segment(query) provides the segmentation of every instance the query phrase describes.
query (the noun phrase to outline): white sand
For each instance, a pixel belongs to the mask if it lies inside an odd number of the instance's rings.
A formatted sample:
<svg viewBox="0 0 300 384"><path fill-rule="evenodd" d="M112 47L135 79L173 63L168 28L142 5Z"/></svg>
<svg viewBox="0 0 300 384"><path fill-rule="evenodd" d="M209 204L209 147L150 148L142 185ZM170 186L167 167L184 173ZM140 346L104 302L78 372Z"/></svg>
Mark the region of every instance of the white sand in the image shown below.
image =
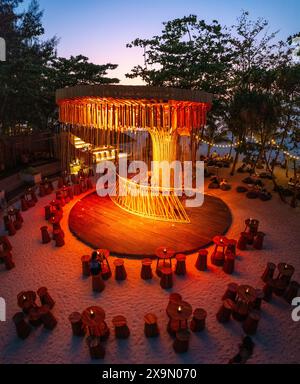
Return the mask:
<svg viewBox="0 0 300 384"><path fill-rule="evenodd" d="M200 272L195 269L196 254L188 257L187 264L188 276L181 278L175 276L175 283L171 292L179 292L194 308L203 307L208 311L207 330L199 334L192 334L189 353L180 356L174 353L172 346L172 339L166 331L167 317L165 310L170 292L162 290L156 275L150 283L140 279L140 261L125 260L129 280L118 284L113 278L106 282L106 289L100 294L92 294L91 289L91 280L82 278L80 257L85 254L90 254L91 250L72 236L67 225L68 213L78 199L74 201L64 208L63 228L66 234L66 246L57 250L53 245L40 245L40 227L45 224L43 207L49 202L49 197L41 199L35 208L24 213L25 227L11 239L16 268L8 273L0 266L0 295L6 299L8 321L0 324L0 363L91 363L85 340L73 338L67 315L74 311L81 311L91 305L100 305L105 309L109 326L114 315L122 314L127 317L132 336L127 340L121 341L115 340L113 331L106 345L106 363L225 363L237 353L239 344L243 335L241 324L233 320L225 326L216 321L215 315L221 304L221 298L228 282L247 283L256 287L262 287L261 275L268 261L292 263L296 269L294 279L300 282L300 248L299 235L300 221L299 208L293 209L280 201L276 194L271 202L264 203L259 200L250 200L232 190L231 192L216 191L212 193L222 197L232 210L233 222L228 234L229 238L237 238L244 227L244 218L255 217L261 221L261 230L267 234L265 241L265 249L261 251L254 250L240 251L235 274L231 276L225 275L221 269L211 266L209 272ZM291 320L291 307L281 298L275 297L270 304L263 303L261 320L257 334L254 339L256 345L253 356L248 363L300 363L300 322L296 323ZM18 310L16 295L23 290L36 290L41 286L47 286L56 303L53 311L59 322L57 328L51 333L40 328L34 331L26 341L17 340L14 325L11 318ZM143 332L143 315L151 311L157 314L162 336L153 340L146 339ZM239 175L234 178L234 188L244 176Z"/></svg>

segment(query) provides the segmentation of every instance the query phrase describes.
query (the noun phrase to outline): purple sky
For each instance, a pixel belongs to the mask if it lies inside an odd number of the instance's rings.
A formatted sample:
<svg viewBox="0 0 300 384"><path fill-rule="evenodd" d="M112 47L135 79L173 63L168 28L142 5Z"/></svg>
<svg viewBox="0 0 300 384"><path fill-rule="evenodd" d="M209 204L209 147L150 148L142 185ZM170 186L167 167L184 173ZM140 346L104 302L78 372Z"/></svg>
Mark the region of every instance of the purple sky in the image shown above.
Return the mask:
<svg viewBox="0 0 300 384"><path fill-rule="evenodd" d="M126 44L137 37L150 37L161 32L162 27L161 22L191 14L195 14L208 21L215 19L219 20L222 24L231 25L240 14L242 9L249 11L252 18L261 17L267 18L270 22L270 31L280 30L279 38L285 39L289 35L300 31L300 0L160 0L143 1L139 0L39 0L41 7L44 11L44 22L47 37L55 35L61 38L58 50L58 55L68 57L72 55L82 54L89 57L91 61L101 64L108 62L119 64L119 68L112 75L121 79L122 84L140 84L140 80L125 79L125 75L134 65L143 63L142 53L140 49L126 49Z"/></svg>

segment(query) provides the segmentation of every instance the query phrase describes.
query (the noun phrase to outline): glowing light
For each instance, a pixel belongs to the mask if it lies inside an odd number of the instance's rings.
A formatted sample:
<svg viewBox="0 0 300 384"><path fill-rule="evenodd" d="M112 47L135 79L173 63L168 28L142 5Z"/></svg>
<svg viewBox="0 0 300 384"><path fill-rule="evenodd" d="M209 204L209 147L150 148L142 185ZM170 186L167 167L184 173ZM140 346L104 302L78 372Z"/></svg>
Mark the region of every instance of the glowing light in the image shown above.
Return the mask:
<svg viewBox="0 0 300 384"><path fill-rule="evenodd" d="M68 136L76 149L90 148L90 138L87 127L108 131L122 132L125 130L135 132L142 129L149 132L152 140L152 148L154 165L164 161L171 163L176 159L176 144L178 136L190 136L194 130L198 130L206 124L206 115L211 106L210 102L202 102L170 100L164 101L162 97L158 99L110 97L93 97L81 97L69 99L62 99L58 100L59 108L59 120L74 127L77 136L69 131ZM157 188L141 186L119 177L117 179L117 192L121 189L127 192L121 195L117 193L112 199L116 205L125 210L140 216L158 220L186 223L191 222L179 198L171 188L167 196L162 193L164 189L160 179L160 171L158 167L153 170L153 178L159 186ZM115 153L108 150L95 154L106 160L115 158ZM69 165L71 159L67 159ZM153 191L157 191L156 195ZM84 132L81 132L82 127Z"/></svg>

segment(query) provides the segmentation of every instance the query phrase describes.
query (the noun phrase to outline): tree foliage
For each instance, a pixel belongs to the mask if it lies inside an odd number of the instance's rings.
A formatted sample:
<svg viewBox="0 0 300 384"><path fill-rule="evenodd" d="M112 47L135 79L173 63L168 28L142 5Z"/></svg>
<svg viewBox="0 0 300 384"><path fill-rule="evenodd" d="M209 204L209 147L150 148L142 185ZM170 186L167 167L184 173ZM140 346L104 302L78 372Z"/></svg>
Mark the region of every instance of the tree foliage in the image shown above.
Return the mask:
<svg viewBox="0 0 300 384"><path fill-rule="evenodd" d="M26 10L21 10L23 0L0 0L0 36L5 39L7 48L7 61L0 64L0 130L5 131L18 123L27 123L32 127L38 129L45 129L49 122L49 118L55 116L55 92L57 88L78 84L118 83L118 79L106 77L107 71L115 69L117 65L110 64L98 65L89 62L87 57L82 56L72 57L68 59L57 57L56 50L58 42L58 38L44 39L44 29L42 23L43 14L36 0L32 1Z"/></svg>
<svg viewBox="0 0 300 384"><path fill-rule="evenodd" d="M267 20L260 18L252 22L248 12L243 11L236 24L228 28L222 25L216 20L209 24L193 15L164 23L161 34L150 39L135 39L128 47L141 47L144 51L144 66L135 66L127 76L131 78L141 77L148 85L155 85L204 90L213 93L215 97L212 110L208 117L208 123L202 134L202 138L219 137L220 125L225 133L230 131L241 144L237 149L232 172L234 172L239 153L243 152L246 145L246 136L253 136L261 142L258 156L262 157L271 139L278 139L282 146L286 139L292 139L295 147L299 138L299 64L295 63L292 46L299 37L299 34L289 37L286 42L277 41L277 32L270 33Z"/></svg>

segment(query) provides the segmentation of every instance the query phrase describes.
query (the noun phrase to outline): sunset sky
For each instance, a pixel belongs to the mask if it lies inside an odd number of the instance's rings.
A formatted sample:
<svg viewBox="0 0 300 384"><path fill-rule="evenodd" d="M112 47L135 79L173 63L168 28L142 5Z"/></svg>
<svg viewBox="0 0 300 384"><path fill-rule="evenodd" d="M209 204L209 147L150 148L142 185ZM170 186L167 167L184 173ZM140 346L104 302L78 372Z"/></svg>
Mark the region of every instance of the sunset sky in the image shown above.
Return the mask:
<svg viewBox="0 0 300 384"><path fill-rule="evenodd" d="M76 0L39 0L41 7L44 11L44 24L47 36L55 35L60 38L58 55L68 57L72 55L82 54L89 57L91 61L101 64L108 62L119 64L119 68L112 75L121 79L122 84L138 84L142 82L138 79L132 80L125 78L125 74L135 65L143 62L142 51L138 49L127 49L125 45L137 37L147 38L160 33L163 21L169 20L191 14L195 14L207 21L215 19L226 25L232 25L240 14L242 9L249 11L252 18L261 17L267 18L270 22L270 31L280 30L279 37L283 39L290 35L300 31L300 0L294 0L194 0L153 0L149 1L137 0L86 0L82 1Z"/></svg>

